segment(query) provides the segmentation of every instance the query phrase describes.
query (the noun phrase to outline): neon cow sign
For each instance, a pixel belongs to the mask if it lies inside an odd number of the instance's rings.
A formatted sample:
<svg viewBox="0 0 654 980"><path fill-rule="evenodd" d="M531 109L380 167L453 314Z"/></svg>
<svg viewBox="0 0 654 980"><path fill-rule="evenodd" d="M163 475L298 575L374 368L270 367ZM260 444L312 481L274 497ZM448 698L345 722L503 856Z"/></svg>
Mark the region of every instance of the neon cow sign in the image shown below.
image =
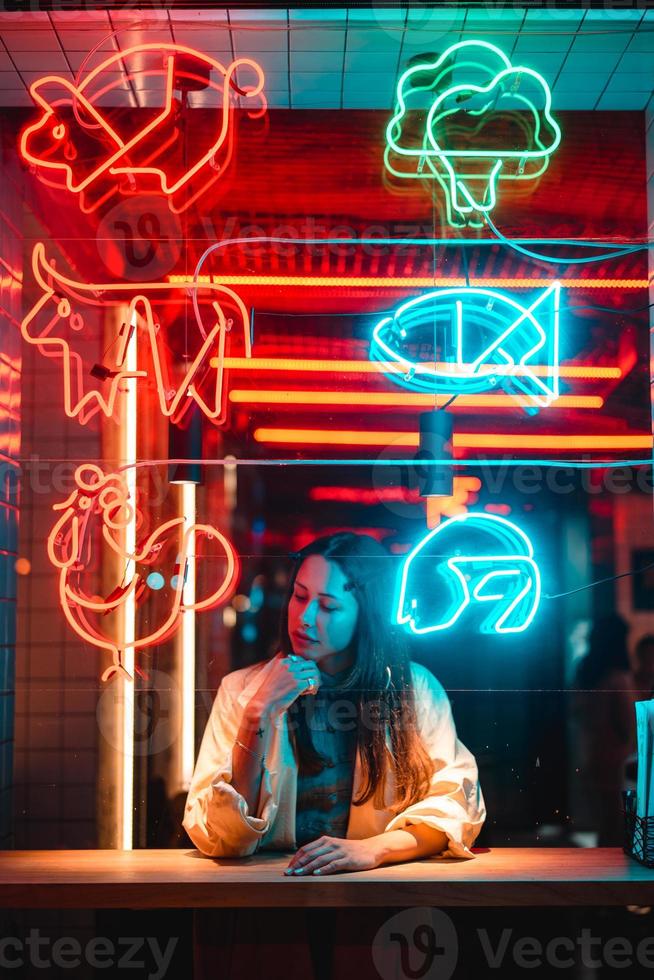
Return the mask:
<svg viewBox="0 0 654 980"><path fill-rule="evenodd" d="M183 613L188 610L202 611L213 608L228 598L238 579L239 561L232 545L217 528L209 524L186 525L183 517L173 518L142 538L133 554L127 554L120 545L124 530L134 516L134 509L124 477L119 473L106 474L95 464L82 464L75 472L76 489L64 502L53 505L53 510L59 514L47 538L48 557L59 572L59 593L61 606L68 623L81 638L94 646L112 653L112 663L102 674L103 682L120 673L132 680L123 663L123 653L111 635L109 614L118 612L130 595L138 605L146 600L150 591L156 591L167 604L165 611L154 624L147 616L147 632L128 645L140 650L165 641L179 629ZM199 540L216 543L226 566L222 581L205 597L190 604L183 603L183 591L189 557L198 558ZM129 580L120 582L107 597L96 596L85 587L85 579L91 578L93 566L103 569L94 552L100 543L127 565L133 563L134 570ZM160 592L163 576L154 569L173 563L176 574L171 578L171 591ZM142 515L136 514L137 532L143 521ZM195 555L189 550L193 542Z"/></svg>
<svg viewBox="0 0 654 980"><path fill-rule="evenodd" d="M38 120L25 128L20 137L20 154L46 182L79 195L83 211L93 210L116 192L158 191L168 197L172 211L183 211L225 171L233 152L234 109L238 99L246 100L255 108L251 115L263 115L267 107L263 93L264 75L260 65L248 58L239 58L227 66L190 47L171 43L137 45L112 54L85 75L79 85L57 75L47 75L31 83L30 94L42 112ZM180 129L181 102L173 96L175 91L203 90L209 91L209 99L218 105L214 125L194 136L190 155ZM144 124L133 133L131 115L107 109L113 90L122 91L126 83L142 89L144 81L161 96L159 109L144 112ZM243 85L241 78L248 75L253 84Z"/></svg>
<svg viewBox="0 0 654 980"><path fill-rule="evenodd" d="M418 635L450 629L458 623L465 611L476 605L490 607L481 622L480 632L490 634L518 633L527 629L535 616L541 598L541 579L532 544L526 534L513 523L501 517L482 513L468 513L451 518L427 534L407 556L398 576L398 596L393 620Z"/></svg>
<svg viewBox="0 0 654 980"><path fill-rule="evenodd" d="M451 45L437 60L411 66L401 76L397 85L396 108L386 130L385 167L397 178L436 179L445 191L449 223L458 226L483 224L483 217L496 206L498 181L519 181L532 180L544 173L561 139L560 127L552 115L551 89L539 73L523 65L514 65L498 47L485 41L470 40ZM426 110L424 125L417 132L409 114L415 109Z"/></svg>
<svg viewBox="0 0 654 980"><path fill-rule="evenodd" d="M203 334L199 348L185 367L184 376L173 383L165 352L163 323L171 300L186 296L184 288L166 282L144 283L81 283L66 276L46 259L44 244L36 243L32 257L32 271L43 293L20 324L23 339L45 356L60 358L62 363L64 412L84 425L98 413L113 418L125 379L135 376L125 370L125 358L134 314L145 339L138 344L144 359L135 375L142 383L154 386L161 414L178 423L194 401L213 424L220 425L225 419L223 379L226 337L235 322L239 323L245 357L251 357L250 323L248 311L239 296L229 288L215 283L200 285L200 295L208 300L213 314L213 323ZM117 312L116 335L105 356L105 390L84 390L87 382L79 347L88 335L96 336L102 324L93 324L91 319L112 306ZM234 318L226 317L224 305L234 308Z"/></svg>
<svg viewBox="0 0 654 980"><path fill-rule="evenodd" d="M471 394L501 386L516 389L538 408L549 406L559 395L559 318L560 284L555 281L528 305L523 305L505 293L476 287L443 289L427 293L405 303L374 327L371 345L371 357L384 363L388 377L397 384L414 391L437 393ZM434 349L434 361L429 363L416 360L413 352L424 346Z"/></svg>

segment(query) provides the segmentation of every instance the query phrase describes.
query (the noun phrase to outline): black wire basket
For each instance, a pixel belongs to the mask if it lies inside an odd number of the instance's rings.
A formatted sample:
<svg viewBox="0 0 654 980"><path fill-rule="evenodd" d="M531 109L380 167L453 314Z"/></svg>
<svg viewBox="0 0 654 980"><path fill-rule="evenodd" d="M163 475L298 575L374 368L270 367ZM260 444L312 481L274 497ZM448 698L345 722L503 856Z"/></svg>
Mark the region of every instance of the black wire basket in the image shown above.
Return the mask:
<svg viewBox="0 0 654 980"><path fill-rule="evenodd" d="M624 842L623 849L625 853L649 868L654 868L654 817L640 817L632 810L624 809Z"/></svg>

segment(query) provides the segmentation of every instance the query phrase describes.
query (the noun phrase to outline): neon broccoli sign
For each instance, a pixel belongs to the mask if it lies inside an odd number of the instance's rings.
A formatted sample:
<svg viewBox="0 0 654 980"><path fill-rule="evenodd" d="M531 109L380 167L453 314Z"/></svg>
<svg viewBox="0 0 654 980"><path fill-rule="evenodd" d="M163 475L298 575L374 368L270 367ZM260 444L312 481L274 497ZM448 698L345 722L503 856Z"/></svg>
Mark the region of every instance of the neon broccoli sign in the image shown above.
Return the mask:
<svg viewBox="0 0 654 980"><path fill-rule="evenodd" d="M437 180L445 192L449 222L456 226L482 224L484 215L495 208L499 181L533 180L546 170L551 156L561 141L561 131L551 112L551 90L539 72L522 65L513 65L504 53L494 45L483 41L463 41L448 48L436 61L410 66L398 80L396 108L386 130L385 166L395 177ZM415 110L421 110L419 127L415 123Z"/></svg>

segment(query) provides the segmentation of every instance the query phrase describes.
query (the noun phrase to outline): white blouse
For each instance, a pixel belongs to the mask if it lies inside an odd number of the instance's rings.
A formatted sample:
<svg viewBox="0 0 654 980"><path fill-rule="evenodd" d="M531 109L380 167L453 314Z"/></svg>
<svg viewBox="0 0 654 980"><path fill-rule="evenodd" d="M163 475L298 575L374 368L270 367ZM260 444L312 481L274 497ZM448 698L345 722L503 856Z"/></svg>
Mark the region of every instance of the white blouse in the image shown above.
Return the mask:
<svg viewBox="0 0 654 980"><path fill-rule="evenodd" d="M183 826L196 847L208 857L250 856L260 849L295 852L295 821L297 790L297 766L289 736L286 712L277 718L268 745L256 812L250 814L247 801L232 785L232 752L245 708L273 663L272 659L229 673L222 679L205 730L187 798ZM346 838L363 839L412 824L426 824L447 834L448 846L438 857L474 858L471 848L485 820L486 810L474 757L457 736L449 699L442 685L427 668L411 660L418 730L436 766L427 795L395 816L389 811L394 799L394 781L392 767L387 769L383 810L375 807L372 798L360 806L350 805ZM362 782L361 758L357 749L351 798L358 798ZM385 742L391 748L388 729Z"/></svg>

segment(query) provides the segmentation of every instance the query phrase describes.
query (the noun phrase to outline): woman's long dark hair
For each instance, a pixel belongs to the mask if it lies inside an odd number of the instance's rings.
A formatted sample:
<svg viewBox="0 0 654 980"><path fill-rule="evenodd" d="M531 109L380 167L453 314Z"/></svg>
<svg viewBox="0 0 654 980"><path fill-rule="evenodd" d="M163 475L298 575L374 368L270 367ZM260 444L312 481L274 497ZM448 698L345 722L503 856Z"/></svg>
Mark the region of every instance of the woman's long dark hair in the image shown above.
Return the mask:
<svg viewBox="0 0 654 980"><path fill-rule="evenodd" d="M397 813L426 796L434 765L418 733L409 655L401 633L391 622L391 611L394 599L394 559L377 540L367 535L344 532L315 539L297 554L281 616L280 647L285 657L293 651L288 631L288 608L299 569L305 559L313 555L320 555L340 568L358 603L358 617L352 642L353 666L338 691L343 698L350 698L356 707L357 743L361 756L363 781L361 794L353 804L360 806L374 795L374 805L381 810L384 806L385 773L389 762L395 775L396 801L391 808ZM322 771L326 760L314 747L306 715L307 697L299 697L289 709L289 731L299 768L303 774ZM388 724L392 749L387 763L386 729Z"/></svg>

